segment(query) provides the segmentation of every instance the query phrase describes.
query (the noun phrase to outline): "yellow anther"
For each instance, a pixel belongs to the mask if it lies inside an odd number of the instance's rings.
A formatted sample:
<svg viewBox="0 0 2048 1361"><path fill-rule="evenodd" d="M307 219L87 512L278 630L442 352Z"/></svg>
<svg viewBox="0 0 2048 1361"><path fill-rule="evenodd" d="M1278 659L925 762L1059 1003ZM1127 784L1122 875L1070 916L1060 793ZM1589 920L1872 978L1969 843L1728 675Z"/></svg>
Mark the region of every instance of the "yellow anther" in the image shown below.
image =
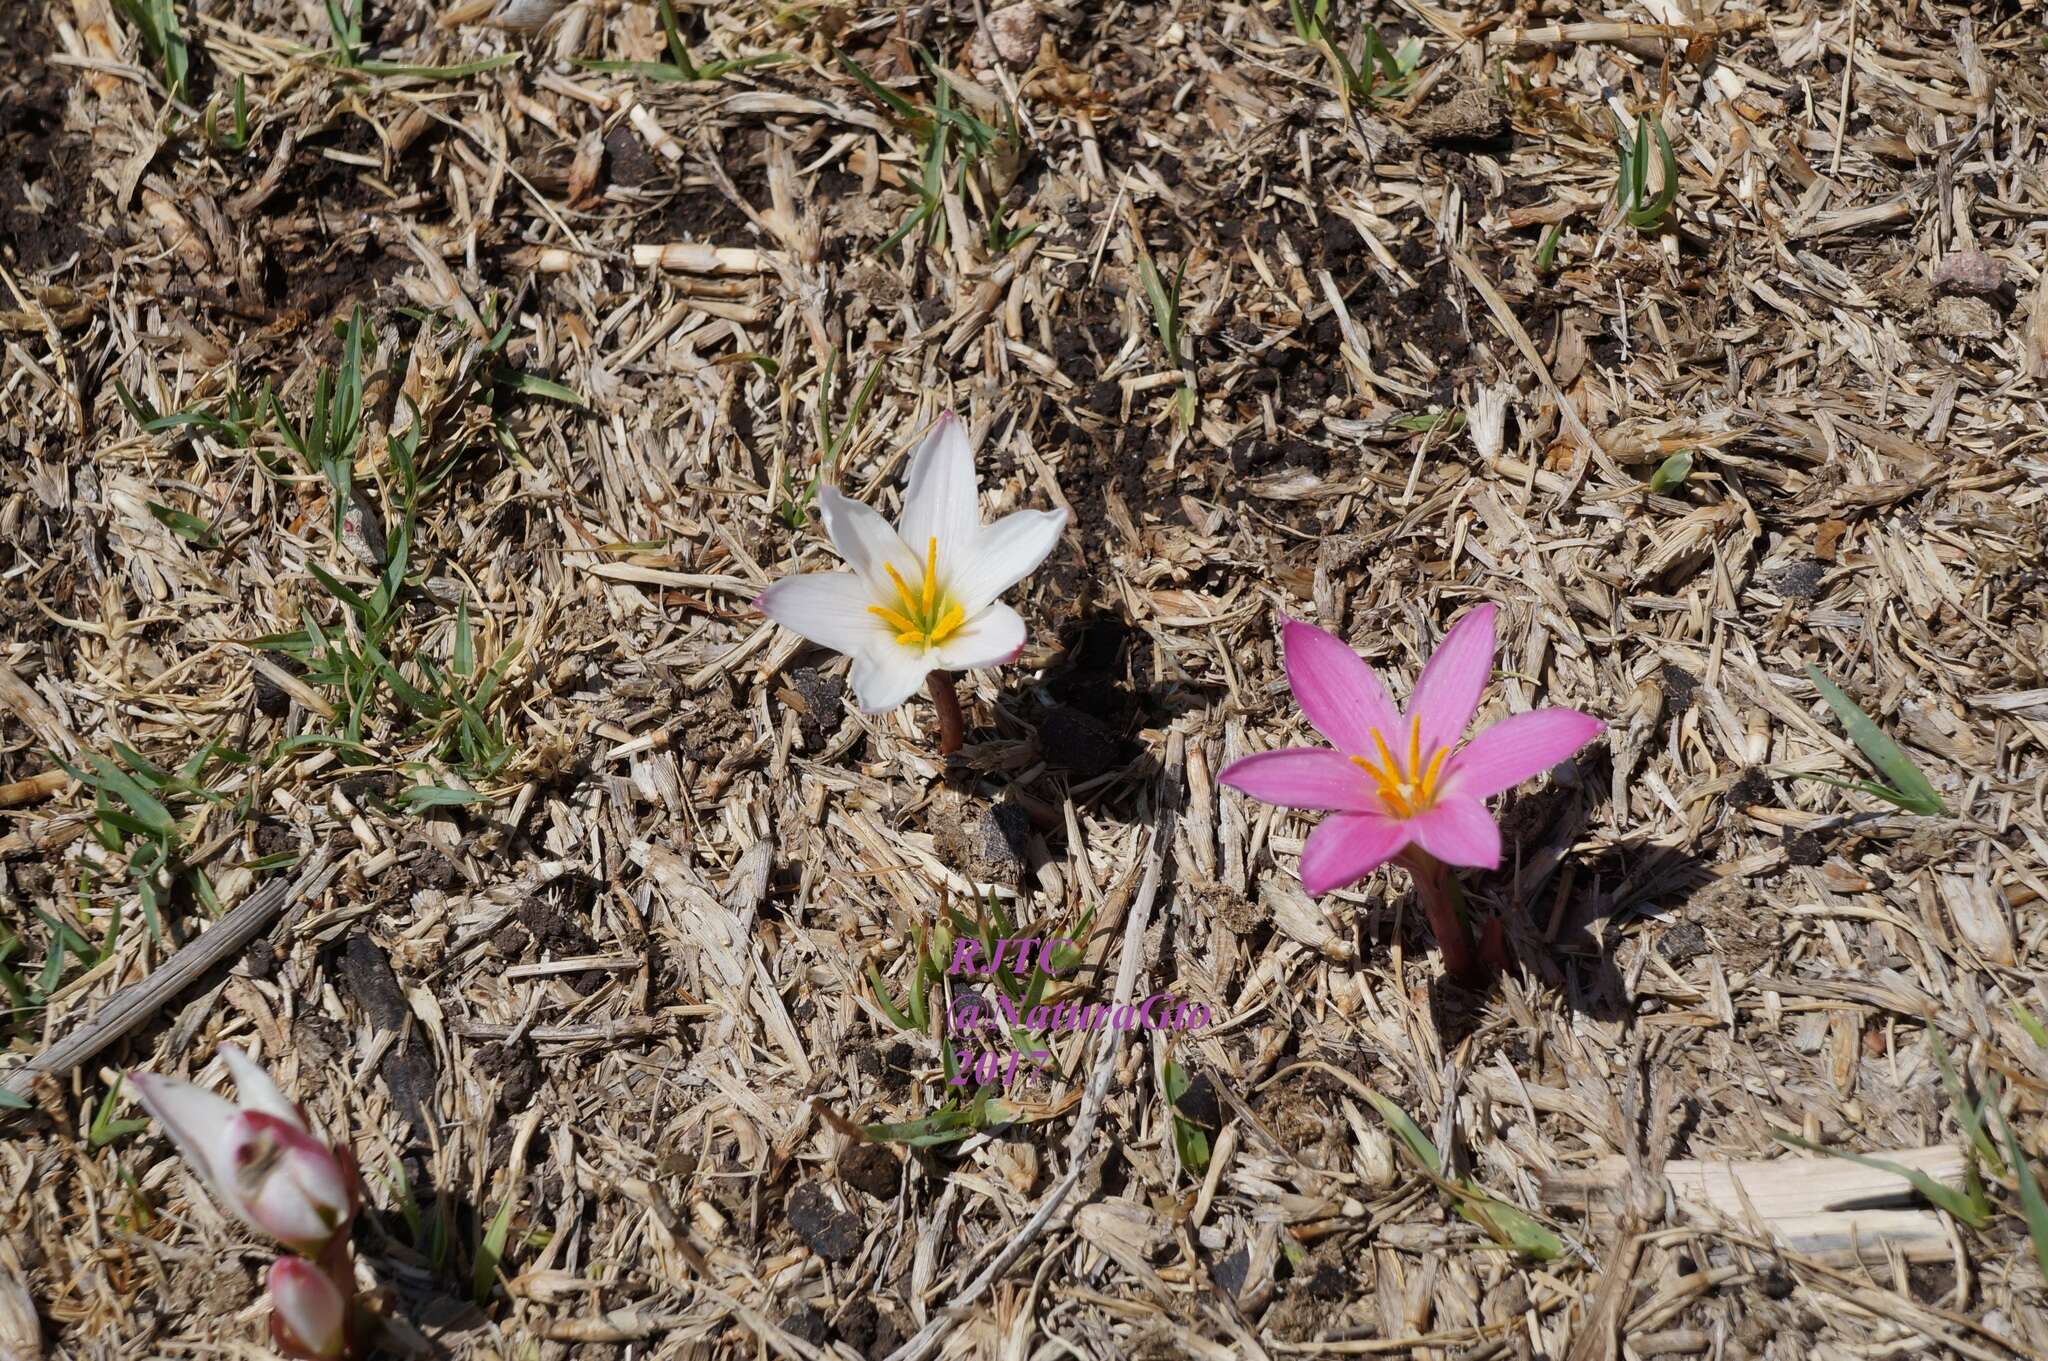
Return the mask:
<svg viewBox="0 0 2048 1361"><path fill-rule="evenodd" d="M1355 754L1349 758L1372 778L1378 795L1389 812L1398 818L1410 818L1435 805L1441 774L1449 754L1449 747L1433 749L1425 763L1420 728L1420 718L1418 714L1412 719L1406 764L1398 758L1382 734L1375 728L1371 733L1379 758Z"/></svg>
<svg viewBox="0 0 2048 1361"><path fill-rule="evenodd" d="M964 625L966 618L964 608L941 587L938 570L938 541L934 536L928 540L927 552L920 581L914 590L891 562L882 564L896 594L896 607L878 604L868 609L893 630L899 643L910 648L928 648L938 645Z"/></svg>

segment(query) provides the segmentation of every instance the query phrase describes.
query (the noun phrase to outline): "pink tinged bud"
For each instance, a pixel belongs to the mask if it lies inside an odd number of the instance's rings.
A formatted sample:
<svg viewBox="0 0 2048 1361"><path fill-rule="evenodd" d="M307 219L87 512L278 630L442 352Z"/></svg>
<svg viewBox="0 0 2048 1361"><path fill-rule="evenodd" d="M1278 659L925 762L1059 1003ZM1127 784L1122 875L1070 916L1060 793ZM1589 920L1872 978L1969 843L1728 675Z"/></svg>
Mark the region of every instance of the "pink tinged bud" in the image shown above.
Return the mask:
<svg viewBox="0 0 2048 1361"><path fill-rule="evenodd" d="M347 1225L353 1211L353 1178L349 1168L324 1145L299 1128L270 1115L242 1111L230 1124L228 1193L237 1212L254 1227L297 1251L315 1255Z"/></svg>
<svg viewBox="0 0 2048 1361"><path fill-rule="evenodd" d="M294 1250L315 1255L346 1230L358 1203L355 1167L347 1152L331 1149L308 1130L302 1116L263 1071L236 1048L223 1053L237 1080L240 1106L192 1084L150 1073L132 1073L130 1081L140 1101L162 1124L190 1166L199 1173L222 1208Z"/></svg>
<svg viewBox="0 0 2048 1361"><path fill-rule="evenodd" d="M300 1258L288 1257L274 1263L268 1276L268 1290L273 1311L271 1324L272 1342L288 1356L315 1361L328 1361L348 1355L348 1300L343 1290L325 1270Z"/></svg>

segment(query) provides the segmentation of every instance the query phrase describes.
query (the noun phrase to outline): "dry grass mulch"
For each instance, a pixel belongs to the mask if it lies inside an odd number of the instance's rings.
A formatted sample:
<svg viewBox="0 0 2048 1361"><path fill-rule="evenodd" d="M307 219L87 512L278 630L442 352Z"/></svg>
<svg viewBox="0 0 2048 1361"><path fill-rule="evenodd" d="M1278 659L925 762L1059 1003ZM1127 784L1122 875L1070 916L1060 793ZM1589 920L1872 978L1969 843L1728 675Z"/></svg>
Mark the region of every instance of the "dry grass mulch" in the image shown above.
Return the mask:
<svg viewBox="0 0 2048 1361"><path fill-rule="evenodd" d="M369 1174L357 1255L379 1285L392 1354L483 1356L1827 1356L2048 1354L2048 1302L2006 1167L1974 1228L1909 1199L1847 1233L1666 1193L1666 1165L1795 1158L1778 1135L1863 1154L1958 1146L1965 1132L1938 1055L1998 1106L2038 1166L2048 1085L2048 557L2048 259L2048 66L2032 9L1985 4L1560 7L1337 6L1330 32L1353 53L1368 19L1414 69L1352 92L1279 3L1034 1L1037 29L994 2L679 5L695 82L592 63L675 64L654 7L611 0L375 1L344 39L319 4L255 0L181 6L183 81L109 0L0 12L0 959L12 981L9 1066L105 1025L110 998L159 978L219 914L262 903L250 939L59 1072L14 1071L0 1173L0 1268L24 1357L254 1354L265 1251L221 1217L115 1083L137 1065L216 1081L221 1043L257 1050ZM1308 739L1277 664L1281 617L1313 619L1406 683L1454 617L1483 600L1503 607L1494 713L1565 703L1607 719L1603 741L1500 803L1509 863L1466 882L1475 913L1502 922L1514 965L1482 989L1447 982L1398 871L1312 903L1293 873L1311 818L1252 805L1215 782L1236 756ZM833 564L805 495L821 475L893 511L906 450L944 407L978 436L986 509L1068 507L1066 540L1015 599L1032 633L1015 666L966 678L967 749L941 762L923 699L878 719L850 707L843 667L751 611L768 580ZM1013 1088L1014 1118L928 1148L850 1139L849 1122L913 1122L946 1103L942 987L923 1034L898 1027L921 933L993 890L1016 921L1087 941L1073 995L1103 1001L1165 989L1211 1009L1204 1030L1056 1037L1053 1077ZM1815 663L1927 771L1947 811L1919 816L1816 780L1870 774L1804 670ZM1635 226L1615 203L1615 126L1661 119L1678 175L1668 208ZM1507 1251L1457 1206L1511 1205L1556 1236L1553 1261ZM1373 1099L1409 1113L1462 1181L1422 1176Z"/></svg>

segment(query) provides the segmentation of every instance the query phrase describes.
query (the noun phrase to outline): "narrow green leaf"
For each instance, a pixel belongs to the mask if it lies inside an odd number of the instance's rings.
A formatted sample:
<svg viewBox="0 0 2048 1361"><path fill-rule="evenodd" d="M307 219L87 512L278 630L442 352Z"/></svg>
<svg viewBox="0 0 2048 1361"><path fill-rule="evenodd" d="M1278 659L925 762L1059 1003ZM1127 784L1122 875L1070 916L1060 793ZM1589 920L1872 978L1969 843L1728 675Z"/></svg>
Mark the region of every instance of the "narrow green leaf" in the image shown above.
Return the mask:
<svg viewBox="0 0 2048 1361"><path fill-rule="evenodd" d="M134 814L152 833L167 837L173 833L177 822L173 814L124 770L96 753L87 753L87 758L98 778L98 783L130 808Z"/></svg>
<svg viewBox="0 0 2048 1361"><path fill-rule="evenodd" d="M480 1246L472 1271L472 1292L474 1300L480 1304L488 1300L494 1289L499 1268L503 1258L515 1201L509 1198L503 1204L493 1219Z"/></svg>
<svg viewBox="0 0 2048 1361"><path fill-rule="evenodd" d="M466 805L488 802L488 796L475 790L421 784L408 787L398 795L398 802L408 809L416 811L425 808Z"/></svg>
<svg viewBox="0 0 2048 1361"><path fill-rule="evenodd" d="M546 398L587 410L588 403L582 396L566 386L538 376L511 370L501 369L498 376L500 382L518 394Z"/></svg>
<svg viewBox="0 0 2048 1361"><path fill-rule="evenodd" d="M929 125L930 121L904 98L881 84L849 55L842 51L837 53L842 66L859 81L866 90L899 118L914 128Z"/></svg>
<svg viewBox="0 0 2048 1361"><path fill-rule="evenodd" d="M1987 1106L2008 1151L2016 1181L2022 1216L2026 1222L2043 1279L2048 1281L2048 1201L2021 1144L1993 1097L1987 1094Z"/></svg>
<svg viewBox="0 0 2048 1361"><path fill-rule="evenodd" d="M1467 1192L1457 1198L1456 1208L1462 1217L1484 1229L1498 1242L1530 1258L1541 1261L1557 1260L1565 1254L1565 1245L1555 1233L1519 1208L1480 1191L1468 1182L1459 1183Z"/></svg>
<svg viewBox="0 0 2048 1361"><path fill-rule="evenodd" d="M1937 792L1915 763L1851 698L1824 675L1817 666L1808 663L1805 672L1834 712L1854 744L1894 787L1893 801L1910 811L1932 816L1945 814L1947 810Z"/></svg>
<svg viewBox="0 0 2048 1361"><path fill-rule="evenodd" d="M898 1142L914 1147L926 1147L961 1140L972 1134L975 1128L975 1115L968 1109L952 1108L918 1120L895 1123L881 1123L862 1126L862 1138L870 1142Z"/></svg>
<svg viewBox="0 0 2048 1361"><path fill-rule="evenodd" d="M470 617L465 596L459 603L454 629L454 641L451 668L455 675L466 680L472 677L475 671L475 653Z"/></svg>
<svg viewBox="0 0 2048 1361"><path fill-rule="evenodd" d="M520 53L508 53L465 63L437 66L375 61L361 62L354 67L367 74L384 77L411 77L438 80L454 80L501 69L515 64L522 58Z"/></svg>
<svg viewBox="0 0 2048 1361"><path fill-rule="evenodd" d="M1399 1106L1376 1092L1366 1092L1367 1098L1420 1164L1432 1175L1441 1175L1442 1158L1434 1144Z"/></svg>
<svg viewBox="0 0 2048 1361"><path fill-rule="evenodd" d="M869 961L867 968L868 975L876 1002L898 1031L913 1029L909 1018L893 1004L888 987L873 962Z"/></svg>
<svg viewBox="0 0 2048 1361"><path fill-rule="evenodd" d="M1925 1198L1961 1222L1973 1228L1981 1228L1990 1221L1987 1209L1980 1204L1973 1204L1970 1197L1921 1171L1881 1159L1834 1148L1824 1147L1782 1131L1773 1131L1773 1136L1782 1142L1804 1150L1850 1161L1904 1178Z"/></svg>

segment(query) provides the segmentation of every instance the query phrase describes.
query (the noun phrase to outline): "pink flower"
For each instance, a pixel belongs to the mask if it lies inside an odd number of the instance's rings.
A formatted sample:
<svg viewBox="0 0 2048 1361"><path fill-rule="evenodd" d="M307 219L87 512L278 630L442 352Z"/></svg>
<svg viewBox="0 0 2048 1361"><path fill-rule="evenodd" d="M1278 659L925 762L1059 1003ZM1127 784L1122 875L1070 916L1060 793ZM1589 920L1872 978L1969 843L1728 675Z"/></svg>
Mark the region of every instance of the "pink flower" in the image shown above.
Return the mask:
<svg viewBox="0 0 2048 1361"><path fill-rule="evenodd" d="M1236 761L1220 774L1220 781L1264 802L1286 807L1333 811L1308 837L1299 868L1304 889L1315 896L1357 881L1397 856L1421 852L1444 864L1494 869L1502 857L1500 831L1483 801L1563 761L1597 735L1605 725L1589 715L1566 709L1538 710L1506 717L1459 746L1493 670L1495 606L1472 609L1454 625L1419 675L1405 715L1396 709L1375 672L1343 642L1322 629L1290 619L1282 635L1291 688L1305 716L1336 747L1280 749Z"/></svg>
<svg viewBox="0 0 2048 1361"><path fill-rule="evenodd" d="M274 1345L287 1356L314 1361L328 1361L348 1355L349 1296L328 1271L299 1257L285 1257L274 1263L268 1275L268 1290L272 1307L271 1332Z"/></svg>
<svg viewBox="0 0 2048 1361"><path fill-rule="evenodd" d="M238 1088L238 1104L182 1080L145 1072L130 1073L130 1080L141 1103L163 1126L189 1164L198 1171L220 1204L253 1228L302 1253L315 1257L346 1231L358 1205L358 1180L353 1159L345 1149L336 1151L313 1134L299 1108L287 1099L265 1071L237 1048L229 1045L221 1051Z"/></svg>

